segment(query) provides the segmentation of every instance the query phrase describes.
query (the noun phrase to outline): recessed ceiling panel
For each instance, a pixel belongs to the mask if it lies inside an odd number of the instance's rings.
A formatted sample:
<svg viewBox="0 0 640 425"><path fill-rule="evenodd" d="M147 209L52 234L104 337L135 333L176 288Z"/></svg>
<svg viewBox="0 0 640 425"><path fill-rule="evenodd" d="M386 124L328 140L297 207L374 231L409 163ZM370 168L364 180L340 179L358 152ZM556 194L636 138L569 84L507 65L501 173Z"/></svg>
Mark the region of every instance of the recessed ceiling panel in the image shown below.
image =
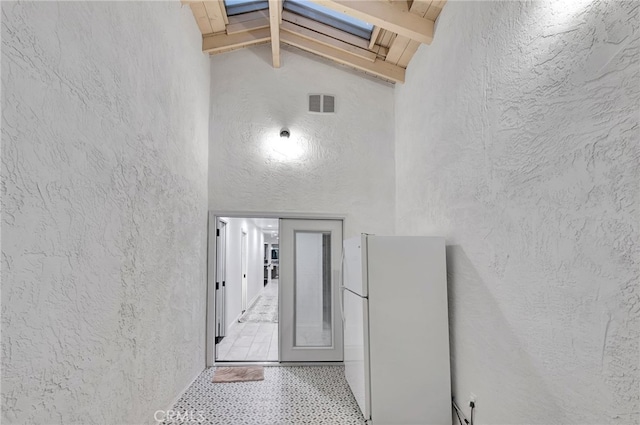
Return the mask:
<svg viewBox="0 0 640 425"><path fill-rule="evenodd" d="M224 0L226 11L228 16L232 16L244 13L252 12L254 11L268 9L268 0Z"/></svg>

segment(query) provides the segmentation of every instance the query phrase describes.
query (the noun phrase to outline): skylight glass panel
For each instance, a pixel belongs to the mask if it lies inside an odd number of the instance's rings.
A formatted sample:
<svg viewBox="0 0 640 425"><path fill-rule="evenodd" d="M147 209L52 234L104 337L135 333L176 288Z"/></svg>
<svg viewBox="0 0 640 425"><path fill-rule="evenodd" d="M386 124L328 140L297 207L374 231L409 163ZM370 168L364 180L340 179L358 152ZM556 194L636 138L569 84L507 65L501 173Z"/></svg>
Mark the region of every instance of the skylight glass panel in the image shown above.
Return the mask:
<svg viewBox="0 0 640 425"><path fill-rule="evenodd" d="M352 17L306 0L285 0L283 8L289 11L325 24L365 39L369 40L371 37L373 25Z"/></svg>
<svg viewBox="0 0 640 425"><path fill-rule="evenodd" d="M228 16L232 16L244 13L252 12L254 11L268 9L268 0L224 0L226 11Z"/></svg>

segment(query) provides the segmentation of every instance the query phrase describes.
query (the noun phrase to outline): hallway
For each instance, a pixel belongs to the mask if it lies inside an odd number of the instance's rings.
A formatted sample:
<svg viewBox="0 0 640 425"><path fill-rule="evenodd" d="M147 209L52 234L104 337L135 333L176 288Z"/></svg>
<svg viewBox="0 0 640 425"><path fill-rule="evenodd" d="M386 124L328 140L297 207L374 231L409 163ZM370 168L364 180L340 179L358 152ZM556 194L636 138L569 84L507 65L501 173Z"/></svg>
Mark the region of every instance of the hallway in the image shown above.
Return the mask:
<svg viewBox="0 0 640 425"><path fill-rule="evenodd" d="M332 244L360 235L445 237L446 249L447 308L451 395L468 409L473 397L475 424L640 424L640 160L640 0L364 1L308 1L357 19L370 15L371 33L367 38L307 17L289 8L296 0L80 1L2 1L1 246L2 306L0 424L151 424L158 409L204 410L208 423L362 423L345 385L332 375L342 369L267 368L265 382L210 385L215 360L303 362L308 350L340 360L353 346L343 331L373 316L415 321L413 310L391 298L377 311L361 294L362 313L345 318L340 290L323 283L342 281L341 257L306 264L308 270L322 270L322 292L307 291L295 262L298 247L325 245L324 232L286 228L286 220L342 219L342 237L331 238ZM369 326L369 358L385 358L386 349L433 364L413 343L393 344L389 339L408 330L381 320ZM271 279L281 279L280 323L237 322ZM397 295L398 274L385 256L374 263L391 271L385 280ZM264 9L227 14L226 3ZM398 377L392 361L384 372ZM316 324L314 339L302 333Z"/></svg>
<svg viewBox="0 0 640 425"><path fill-rule="evenodd" d="M278 323L269 321L273 316L277 317L278 280L274 278L263 290L254 303L243 315L238 321L232 324L227 335L217 346L217 361L278 361Z"/></svg>
<svg viewBox="0 0 640 425"><path fill-rule="evenodd" d="M214 425L244 424L249 425L266 424L325 424L330 425L365 424L364 420L344 377L343 367L339 366L297 367L264 367L264 381L235 383L211 383L215 368L207 368L187 390L174 406L172 410L181 414L192 414L201 424ZM165 420L165 424L173 423Z"/></svg>

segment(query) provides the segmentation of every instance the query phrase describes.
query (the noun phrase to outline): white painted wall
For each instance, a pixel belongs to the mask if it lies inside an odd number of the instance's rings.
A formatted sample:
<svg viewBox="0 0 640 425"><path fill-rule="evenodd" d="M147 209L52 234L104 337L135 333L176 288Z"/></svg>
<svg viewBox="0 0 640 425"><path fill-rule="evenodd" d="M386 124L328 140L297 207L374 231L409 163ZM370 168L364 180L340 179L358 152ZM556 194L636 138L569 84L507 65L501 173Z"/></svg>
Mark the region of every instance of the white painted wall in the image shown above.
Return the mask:
<svg viewBox="0 0 640 425"><path fill-rule="evenodd" d="M2 423L71 424L108 423L135 424L152 422L155 409L165 409L204 367L205 317L209 60L200 52L199 33L189 9L176 2L27 2L2 4Z"/></svg>
<svg viewBox="0 0 640 425"><path fill-rule="evenodd" d="M397 229L400 234L437 234L448 238L453 394L466 406L470 391L478 395L477 424L631 424L640 422L639 333L639 171L640 41L638 2L575 0L562 2L547 0L534 2L448 2L440 16L433 45L421 47L409 66L406 84L396 86Z"/></svg>
<svg viewBox="0 0 640 425"><path fill-rule="evenodd" d="M247 298L249 306L263 288L263 262L264 238L261 229L257 228L251 219L241 218L228 218L223 218L227 223L227 254L225 314L227 329L238 320L242 313L241 290L242 278L241 255L241 240L243 229L247 234Z"/></svg>
<svg viewBox="0 0 640 425"><path fill-rule="evenodd" d="M261 229L253 225L248 228L248 244L249 248L248 253L248 296L247 298L249 307L252 303L264 287L264 237Z"/></svg>
<svg viewBox="0 0 640 425"><path fill-rule="evenodd" d="M220 211L347 213L346 236L363 232L392 234L394 225L394 146L393 89L389 85L305 54L284 49L282 53L282 68L272 68L270 46L264 45L212 57L212 99L210 138L209 208ZM336 94L336 115L308 114L306 97L311 93ZM292 150L303 149L299 159L284 160L288 142ZM282 126L291 129L291 139L280 141L279 133Z"/></svg>
<svg viewBox="0 0 640 425"><path fill-rule="evenodd" d="M224 218L227 222L226 231L226 259L225 304L225 319L227 330L235 323L241 314L241 279L240 275L241 271L241 236L243 220L231 218Z"/></svg>
<svg viewBox="0 0 640 425"><path fill-rule="evenodd" d="M264 233L264 243L271 244L279 244L279 240L278 238L271 235L271 233L265 232Z"/></svg>

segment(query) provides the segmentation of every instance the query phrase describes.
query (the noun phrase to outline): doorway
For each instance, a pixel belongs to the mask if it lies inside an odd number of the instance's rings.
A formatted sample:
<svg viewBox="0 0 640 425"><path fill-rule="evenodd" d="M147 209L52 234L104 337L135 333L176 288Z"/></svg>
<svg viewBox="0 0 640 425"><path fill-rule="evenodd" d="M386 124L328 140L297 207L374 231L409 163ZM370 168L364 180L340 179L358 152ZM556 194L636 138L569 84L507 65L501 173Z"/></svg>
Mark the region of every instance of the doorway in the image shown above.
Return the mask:
<svg viewBox="0 0 640 425"><path fill-rule="evenodd" d="M227 245L226 240L226 236L227 222L222 219L216 219L216 262L218 266L216 270L215 297L216 303L215 314L215 338L216 344L222 340L226 334L226 314L225 316L226 305L224 301L226 298L225 290L226 286L226 249Z"/></svg>
<svg viewBox="0 0 640 425"><path fill-rule="evenodd" d="M242 313L244 313L247 309L247 300L248 296L247 291L248 291L247 282L247 232L244 230L242 230L241 241L241 280L242 284L241 287L241 291Z"/></svg>
<svg viewBox="0 0 640 425"><path fill-rule="evenodd" d="M215 268L219 275L223 270L225 274L224 290L216 292L216 305L219 310L217 328L225 328L216 339L214 357L215 362L278 362L278 280L272 279L274 268L277 277L277 255L272 255L273 247L277 250L278 240L278 219L223 216L217 220L225 223L224 239L217 235L216 248L225 255L217 254ZM269 274L265 276L265 269L269 269Z"/></svg>
<svg viewBox="0 0 640 425"><path fill-rule="evenodd" d="M210 255L210 280L215 276L217 288L208 303L216 310L208 317L215 317L216 341L207 345L207 362L209 366L221 362L297 362L342 361L342 320L340 316L339 289L342 241L342 219L314 219L263 217L210 213L217 227L224 226L215 235L215 244L210 240L210 247L215 247L216 252ZM283 240L285 229L287 237Z"/></svg>

